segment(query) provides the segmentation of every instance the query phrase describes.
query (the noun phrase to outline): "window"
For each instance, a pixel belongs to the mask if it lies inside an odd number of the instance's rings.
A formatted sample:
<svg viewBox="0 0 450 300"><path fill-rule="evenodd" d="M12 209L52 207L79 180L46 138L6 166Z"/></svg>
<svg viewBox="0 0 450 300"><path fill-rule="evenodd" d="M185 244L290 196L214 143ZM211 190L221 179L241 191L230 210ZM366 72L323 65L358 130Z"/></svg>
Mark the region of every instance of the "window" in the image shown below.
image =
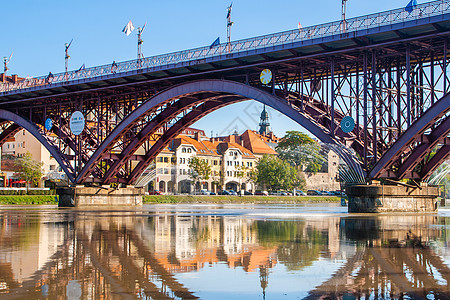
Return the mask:
<svg viewBox="0 0 450 300"><path fill-rule="evenodd" d="M182 149L182 153L186 153L186 148L183 147Z"/></svg>
<svg viewBox="0 0 450 300"><path fill-rule="evenodd" d="M182 173L183 170L182 169L178 170L180 171L180 175L182 175L183 171Z"/></svg>
<svg viewBox="0 0 450 300"><path fill-rule="evenodd" d="M158 157L157 160L157 162L162 162L163 160L163 158L162 157Z"/></svg>
<svg viewBox="0 0 450 300"><path fill-rule="evenodd" d="M167 163L168 161L168 157L164 157L164 162Z"/></svg>
<svg viewBox="0 0 450 300"><path fill-rule="evenodd" d="M214 160L213 163L213 165L217 165L217 160Z"/></svg>
<svg viewBox="0 0 450 300"><path fill-rule="evenodd" d="M55 169L55 165L50 165L49 167L50 171L56 170Z"/></svg>
<svg viewBox="0 0 450 300"><path fill-rule="evenodd" d="M164 168L164 174L169 174L169 169L168 168Z"/></svg>
<svg viewBox="0 0 450 300"><path fill-rule="evenodd" d="M25 135L25 130L23 130L23 135Z"/></svg>
<svg viewBox="0 0 450 300"><path fill-rule="evenodd" d="M183 162L183 159L181 157L180 159L180 164L184 163Z"/></svg>
<svg viewBox="0 0 450 300"><path fill-rule="evenodd" d="M191 147L190 149L189 147L187 150L187 153L191 153L192 151Z"/></svg>

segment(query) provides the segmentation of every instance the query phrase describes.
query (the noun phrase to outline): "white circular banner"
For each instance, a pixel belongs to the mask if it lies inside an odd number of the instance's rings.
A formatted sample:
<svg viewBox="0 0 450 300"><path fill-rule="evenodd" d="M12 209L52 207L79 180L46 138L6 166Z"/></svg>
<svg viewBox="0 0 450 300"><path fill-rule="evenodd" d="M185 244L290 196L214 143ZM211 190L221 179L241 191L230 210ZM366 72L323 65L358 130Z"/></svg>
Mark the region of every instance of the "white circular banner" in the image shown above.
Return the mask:
<svg viewBox="0 0 450 300"><path fill-rule="evenodd" d="M75 136L79 135L84 130L85 124L85 119L83 115L80 111L76 111L71 115L70 120L70 124L69 122L70 129Z"/></svg>

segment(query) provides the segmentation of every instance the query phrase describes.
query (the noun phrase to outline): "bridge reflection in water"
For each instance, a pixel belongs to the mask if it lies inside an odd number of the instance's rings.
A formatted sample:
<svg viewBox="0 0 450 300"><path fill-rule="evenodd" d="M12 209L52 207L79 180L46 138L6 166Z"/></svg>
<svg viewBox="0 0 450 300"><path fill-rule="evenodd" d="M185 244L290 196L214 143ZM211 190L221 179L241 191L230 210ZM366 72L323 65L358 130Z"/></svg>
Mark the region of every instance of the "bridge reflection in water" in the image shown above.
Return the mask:
<svg viewBox="0 0 450 300"><path fill-rule="evenodd" d="M419 215L335 216L307 217L270 219L266 217L255 218L242 214L155 211L150 213L142 211L124 212L98 211L27 211L11 210L0 212L0 299L76 298L89 299L128 299L142 298L151 299L246 298L250 297L319 299L326 298L399 298L403 297L424 298L429 297L450 298L450 277L447 229L448 217L433 215Z"/></svg>

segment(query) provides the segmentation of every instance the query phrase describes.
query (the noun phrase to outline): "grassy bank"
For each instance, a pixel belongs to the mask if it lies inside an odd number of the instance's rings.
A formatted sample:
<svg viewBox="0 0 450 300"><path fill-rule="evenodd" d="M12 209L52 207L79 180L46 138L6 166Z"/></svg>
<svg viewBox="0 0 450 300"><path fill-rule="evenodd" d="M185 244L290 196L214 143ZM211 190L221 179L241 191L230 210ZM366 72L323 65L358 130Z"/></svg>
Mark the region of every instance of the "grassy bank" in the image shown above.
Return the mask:
<svg viewBox="0 0 450 300"><path fill-rule="evenodd" d="M280 196L282 197L276 196L226 196L216 195L212 196L194 195L145 195L143 200L144 204L157 203L316 203L320 202L325 203L340 203L340 197L330 196Z"/></svg>
<svg viewBox="0 0 450 300"><path fill-rule="evenodd" d="M51 204L55 205L58 202L55 202L55 195L0 195L0 204L3 205L7 205L14 204L23 205L36 204L40 205Z"/></svg>

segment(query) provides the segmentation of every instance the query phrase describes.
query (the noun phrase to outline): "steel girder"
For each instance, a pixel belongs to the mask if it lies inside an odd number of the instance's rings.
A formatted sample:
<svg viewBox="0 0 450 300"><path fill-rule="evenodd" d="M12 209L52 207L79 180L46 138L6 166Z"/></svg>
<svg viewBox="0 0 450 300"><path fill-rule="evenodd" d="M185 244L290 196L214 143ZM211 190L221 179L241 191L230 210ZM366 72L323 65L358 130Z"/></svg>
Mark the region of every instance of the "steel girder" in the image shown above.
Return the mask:
<svg viewBox="0 0 450 300"><path fill-rule="evenodd" d="M392 178L405 178L407 171L411 173L424 157L428 153L439 143L444 143L444 145L439 151L439 156L435 155L427 164L424 170L417 174L415 178L424 179L431 175L431 170L434 170L448 155L447 137L450 131L450 117L447 116L441 123L437 123L443 119L450 111L450 92L437 101L400 136L387 152L386 151L378 162L373 168L369 174L369 178L391 177ZM440 124L437 127L432 129L430 134L425 135L426 131L436 124Z"/></svg>

